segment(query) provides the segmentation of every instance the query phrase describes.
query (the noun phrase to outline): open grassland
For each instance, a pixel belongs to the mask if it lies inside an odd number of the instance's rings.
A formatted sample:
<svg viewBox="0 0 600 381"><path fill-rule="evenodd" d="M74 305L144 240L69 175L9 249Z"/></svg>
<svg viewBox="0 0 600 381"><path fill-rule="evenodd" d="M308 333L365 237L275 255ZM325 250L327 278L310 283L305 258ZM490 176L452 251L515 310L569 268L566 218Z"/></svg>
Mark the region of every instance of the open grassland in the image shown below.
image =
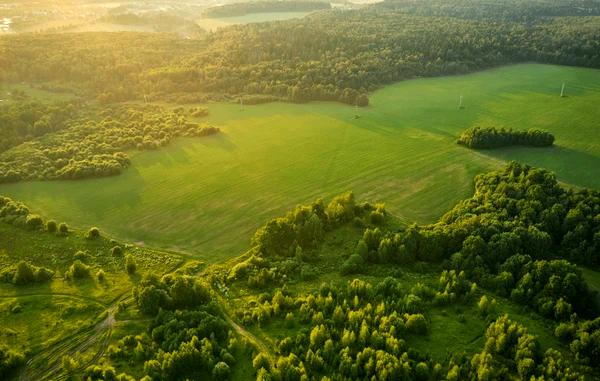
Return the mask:
<svg viewBox="0 0 600 381"><path fill-rule="evenodd" d="M195 21L199 26L208 31L213 31L217 29L231 25L254 23L292 19L297 18L302 18L311 12L263 12L261 13L254 13L241 16L224 17L216 18L200 18Z"/></svg>
<svg viewBox="0 0 600 381"><path fill-rule="evenodd" d="M473 175L499 167L505 160L516 160L555 171L560 180L573 185L600 188L600 125L600 70L527 64L506 67L470 75L405 81L373 93L369 108L360 109L332 103L288 104L270 104L241 107L235 104L211 104L209 121L222 127L222 134L200 140L182 138L162 150L133 154L133 166L118 177L78 181L19 183L0 187L0 193L25 202L37 213L49 215L79 227L99 226L103 231L124 240L189 252L212 261L235 257L247 246L249 238L260 224L300 203L352 190L362 199L385 201L391 212L404 222L432 222L457 202L471 193ZM556 136L556 146L552 148L510 148L486 151L469 150L454 143L462 130L475 125L521 129L536 128L548 130ZM563 80L566 84L566 97L559 96ZM464 109L457 108L462 94Z"/></svg>

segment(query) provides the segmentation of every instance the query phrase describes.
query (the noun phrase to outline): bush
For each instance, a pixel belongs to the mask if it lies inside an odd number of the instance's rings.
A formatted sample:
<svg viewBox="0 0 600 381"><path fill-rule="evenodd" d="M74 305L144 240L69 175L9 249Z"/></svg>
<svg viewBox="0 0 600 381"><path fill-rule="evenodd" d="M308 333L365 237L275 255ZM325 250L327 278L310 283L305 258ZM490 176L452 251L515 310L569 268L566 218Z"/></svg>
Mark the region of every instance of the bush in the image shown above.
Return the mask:
<svg viewBox="0 0 600 381"><path fill-rule="evenodd" d="M34 272L34 277L36 282L41 283L47 282L47 281L51 280L54 275L54 272L44 267L38 267Z"/></svg>
<svg viewBox="0 0 600 381"><path fill-rule="evenodd" d="M52 220L48 220L46 224L46 230L51 233L56 233L58 228L57 225L56 221Z"/></svg>
<svg viewBox="0 0 600 381"><path fill-rule="evenodd" d="M225 380L229 378L230 374L230 368L226 363L221 361L216 364L213 369L212 374L215 380Z"/></svg>
<svg viewBox="0 0 600 381"><path fill-rule="evenodd" d="M422 314L413 314L406 317L405 326L408 331L417 334L425 334L428 329L428 324L425 318Z"/></svg>
<svg viewBox="0 0 600 381"><path fill-rule="evenodd" d="M90 273L90 266L88 266L79 260L76 260L70 267L68 271L64 274L67 279L78 279L89 278L91 274Z"/></svg>
<svg viewBox="0 0 600 381"><path fill-rule="evenodd" d="M33 214L29 214L26 218L26 226L31 229L34 230L40 229L43 225L43 221L41 217L38 215Z"/></svg>
<svg viewBox="0 0 600 381"><path fill-rule="evenodd" d="M32 283L35 279L34 272L34 268L28 263L24 261L20 261L17 265L13 280L13 284L22 285Z"/></svg>
<svg viewBox="0 0 600 381"><path fill-rule="evenodd" d="M340 269L341 274L346 275L358 273L361 271L364 265L364 261L362 257L358 254L353 254L343 263Z"/></svg>
<svg viewBox="0 0 600 381"><path fill-rule="evenodd" d="M119 246L114 246L111 250L111 255L115 257L121 257L123 254L123 249Z"/></svg>
<svg viewBox="0 0 600 381"><path fill-rule="evenodd" d="M137 268L135 258L130 254L129 253L126 257L125 262L126 269L128 274L133 275L131 274L135 274Z"/></svg>
<svg viewBox="0 0 600 381"><path fill-rule="evenodd" d="M96 227L91 227L87 234L87 238L90 239L94 239L99 237L100 236L100 232L98 228Z"/></svg>
<svg viewBox="0 0 600 381"><path fill-rule="evenodd" d="M267 370L270 370L270 362L268 356L261 352L255 356L252 363L255 370L259 370L259 369L263 368Z"/></svg>
<svg viewBox="0 0 600 381"><path fill-rule="evenodd" d="M82 251L78 251L73 255L73 259L75 260L79 260L83 262L87 261L89 259L89 255L86 252Z"/></svg>
<svg viewBox="0 0 600 381"><path fill-rule="evenodd" d="M59 233L64 235L68 234L69 230L68 226L67 224L63 222L64 223L60 223L58 229Z"/></svg>

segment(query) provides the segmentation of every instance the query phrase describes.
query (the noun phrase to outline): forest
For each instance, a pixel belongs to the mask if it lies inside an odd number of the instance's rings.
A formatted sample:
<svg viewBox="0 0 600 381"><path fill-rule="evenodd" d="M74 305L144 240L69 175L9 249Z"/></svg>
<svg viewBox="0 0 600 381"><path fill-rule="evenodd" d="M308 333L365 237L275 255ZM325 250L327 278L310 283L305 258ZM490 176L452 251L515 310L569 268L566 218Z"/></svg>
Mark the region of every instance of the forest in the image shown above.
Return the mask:
<svg viewBox="0 0 600 381"><path fill-rule="evenodd" d="M0 19L0 128L0 380L154 381L165 380L348 381L352 380L461 381L580 381L600 379L600 193L596 168L600 163L597 126L600 83L600 0L389 0L372 4L297 0L191 4L177 0L102 2L34 2L19 16L20 3L0 4L10 17ZM205 31L198 20L262 14L303 13L295 19L264 21L260 17ZM101 24L128 26L147 32L89 31L72 32L68 24L74 14ZM10 23L35 23L35 16L50 22L45 32L25 33L10 31Z"/></svg>
<svg viewBox="0 0 600 381"><path fill-rule="evenodd" d="M57 84L68 85L75 91L109 102L139 99L189 101L190 97L216 99L236 99L248 95L265 95L293 102L317 100L337 101L365 107L368 103L368 92L387 84L405 79L464 73L516 62L535 62L600 68L599 26L597 18L585 16L563 17L563 12L551 18L539 16L527 21L509 20L482 21L476 18L408 14L403 11L376 6L354 11L319 12L299 20L231 26L195 39L181 39L174 35L126 33L115 35L97 33L77 34L17 35L1 37L0 80L4 82L25 81L52 86Z"/></svg>

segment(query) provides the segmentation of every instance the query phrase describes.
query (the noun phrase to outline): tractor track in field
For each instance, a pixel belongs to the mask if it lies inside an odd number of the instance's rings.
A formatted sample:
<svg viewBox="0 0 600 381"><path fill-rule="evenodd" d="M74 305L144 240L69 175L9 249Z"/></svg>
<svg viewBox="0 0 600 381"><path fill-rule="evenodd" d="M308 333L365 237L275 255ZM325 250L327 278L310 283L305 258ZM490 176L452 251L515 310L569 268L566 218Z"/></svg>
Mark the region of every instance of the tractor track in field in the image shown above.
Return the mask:
<svg viewBox="0 0 600 381"><path fill-rule="evenodd" d="M95 324L85 328L71 335L66 337L33 355L22 368L16 380L23 381L68 380L70 375L63 372L62 359L65 355L73 356L77 353L82 353L99 343L99 348L92 358L84 364L80 364L78 369L82 369L97 362L104 354L108 348L114 325L134 320L132 319L117 321L115 317L115 312L120 302L128 302L132 300L132 296L126 296L130 291L126 291L116 296L108 305L90 297L61 293L37 293L14 295L0 295L0 298L12 298L42 296L55 296L66 297L95 303L106 308L97 316L107 315ZM186 262L181 260L177 265L166 271L165 273L174 272Z"/></svg>
<svg viewBox="0 0 600 381"><path fill-rule="evenodd" d="M114 312L121 299L117 298L102 314L106 314L106 317L99 322L70 336L39 352L29 359L19 375L18 380L23 381L63 380L68 378L67 374L59 375L63 371L62 360L63 356L67 355L72 356L78 353L84 352L100 341L100 346L98 350L91 360L80 366L85 367L99 360L106 351L112 332L113 327L116 323L114 316Z"/></svg>

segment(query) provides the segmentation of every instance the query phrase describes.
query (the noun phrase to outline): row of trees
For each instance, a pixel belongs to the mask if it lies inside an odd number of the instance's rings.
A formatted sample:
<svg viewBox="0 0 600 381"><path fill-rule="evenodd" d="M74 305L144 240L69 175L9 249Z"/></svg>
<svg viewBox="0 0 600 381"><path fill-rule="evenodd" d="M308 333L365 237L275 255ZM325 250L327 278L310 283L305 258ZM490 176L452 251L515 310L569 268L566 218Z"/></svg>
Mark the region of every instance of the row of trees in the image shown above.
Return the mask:
<svg viewBox="0 0 600 381"><path fill-rule="evenodd" d="M457 143L467 147L477 149L485 149L516 145L540 147L544 147L553 145L555 138L551 133L535 129L530 129L526 131L517 131L510 129L497 129L494 127L485 128L479 127L474 127L468 129L462 133L458 139Z"/></svg>
<svg viewBox="0 0 600 381"><path fill-rule="evenodd" d="M137 99L172 99L174 94L185 99L187 94L222 100L259 94L299 102L314 100L334 100L354 105L366 105L368 92L382 85L410 78L464 73L510 63L530 61L591 67L600 67L600 29L596 18L579 16L559 17L543 12L527 20L501 19L494 22L481 22L475 17L454 17L453 10L418 14L384 5L359 10L318 12L302 19L271 23L258 23L228 27L195 39L184 40L173 35L155 34L18 35L2 37L0 43L9 47L0 59L0 80L63 84L82 87L90 95L109 102ZM487 3L479 1L466 1L470 4L457 11L492 14ZM526 3L515 1L499 7L515 14L528 7ZM585 7L571 6L574 15L586 14Z"/></svg>
<svg viewBox="0 0 600 381"><path fill-rule="evenodd" d="M25 285L33 283L45 283L52 279L54 275L54 271L51 270L44 267L37 267L26 261L19 261L16 266L5 268L0 272L0 279L6 282L12 283L16 285Z"/></svg>
<svg viewBox="0 0 600 381"><path fill-rule="evenodd" d="M43 139L33 139L0 154L0 183L25 180L75 179L116 175L129 165L130 161L125 151L135 148L142 150L147 149L155 149L167 145L174 137L199 137L211 135L220 132L217 127L188 122L185 110L170 112L161 108L141 106L120 106L98 110L93 108L87 109L87 116L68 120L60 131L45 135ZM195 115L199 110L191 110Z"/></svg>

